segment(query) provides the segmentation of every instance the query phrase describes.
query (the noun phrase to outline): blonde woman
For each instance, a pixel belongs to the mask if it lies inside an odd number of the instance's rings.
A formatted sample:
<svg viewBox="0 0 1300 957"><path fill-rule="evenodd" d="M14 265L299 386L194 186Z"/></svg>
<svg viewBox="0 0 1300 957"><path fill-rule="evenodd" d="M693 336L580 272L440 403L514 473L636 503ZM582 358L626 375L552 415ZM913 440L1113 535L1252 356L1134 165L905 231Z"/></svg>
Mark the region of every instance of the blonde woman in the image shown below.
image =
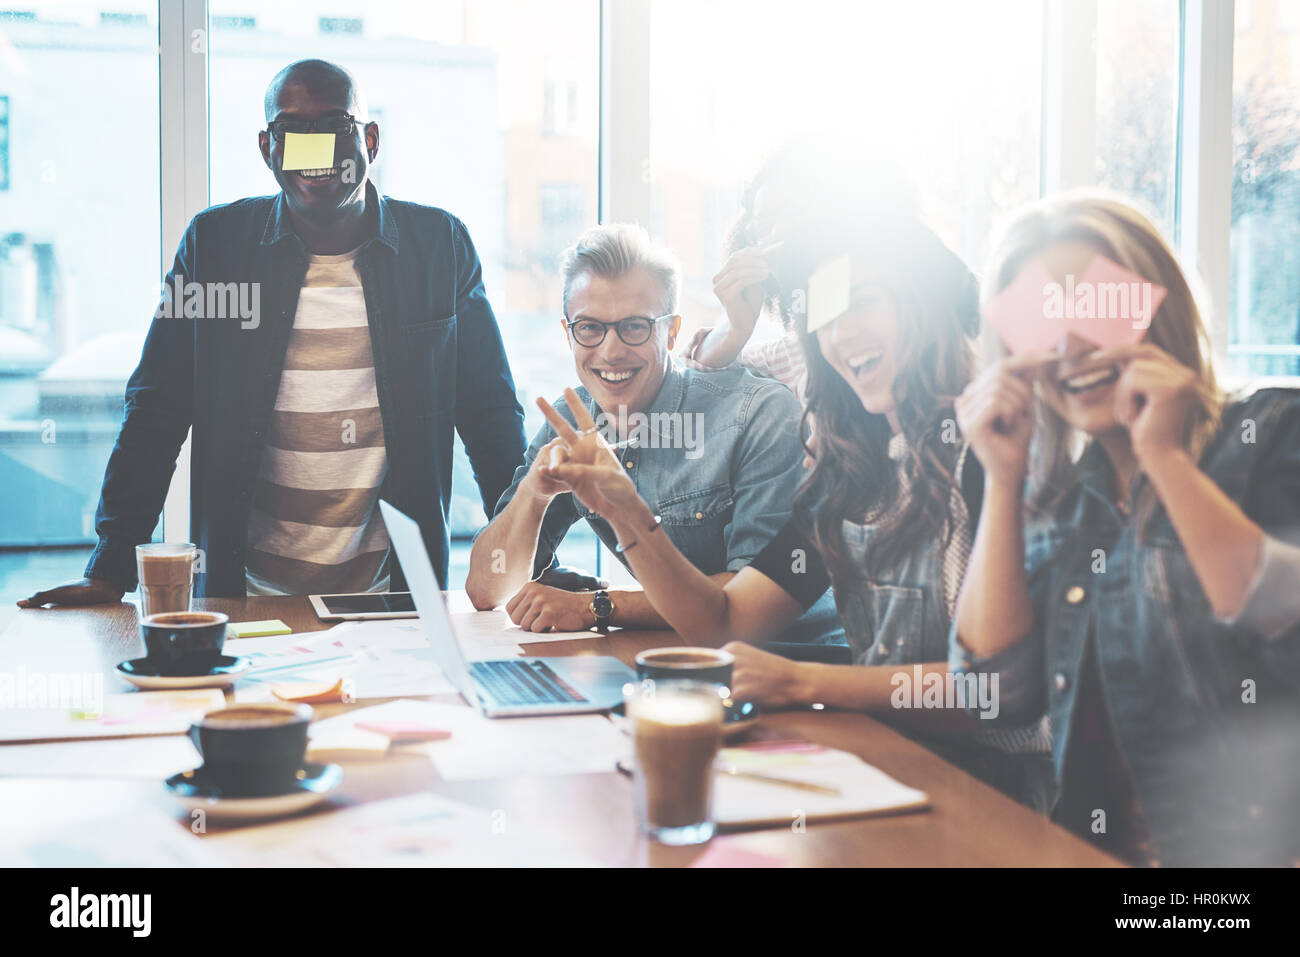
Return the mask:
<svg viewBox="0 0 1300 957"><path fill-rule="evenodd" d="M1148 219L1123 201L1096 194L1070 194L1031 206L1007 230L987 274L986 300L1038 262L1060 282L1100 256L1167 290L1141 342L1102 350L1073 334L1052 355L1003 357L967 388L956 404L959 425L987 475L981 515L955 619L954 670L1000 675L1002 719L1048 710L1060 793L1056 818L1086 839L1131 861L1152 864L1289 864L1300 858L1296 812L1300 802L1300 693L1300 562L1300 393L1266 388L1244 397L1223 395L1211 370L1206 332L1188 283L1168 246Z"/></svg>

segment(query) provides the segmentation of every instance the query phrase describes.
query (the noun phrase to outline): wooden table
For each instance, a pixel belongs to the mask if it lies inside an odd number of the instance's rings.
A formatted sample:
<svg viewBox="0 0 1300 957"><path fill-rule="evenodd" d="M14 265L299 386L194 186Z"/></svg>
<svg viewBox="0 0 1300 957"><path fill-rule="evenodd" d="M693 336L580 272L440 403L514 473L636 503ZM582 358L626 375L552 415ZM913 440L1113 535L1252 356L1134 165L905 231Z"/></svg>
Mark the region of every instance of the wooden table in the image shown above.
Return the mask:
<svg viewBox="0 0 1300 957"><path fill-rule="evenodd" d="M805 710L765 715L764 726L798 734L820 744L852 752L908 785L928 792L933 803L930 811L809 826L799 834L789 828L746 833L744 847L801 865L867 866L1117 866L1117 861L943 760L881 722L859 713ZM561 835L576 852L611 866L688 865L702 849L664 847L646 839L637 829L631 781L616 772L516 777L485 781L442 781L426 755L409 753L378 762L345 764L345 780L334 804L374 801L427 790L508 815L513 827ZM20 611L0 639L0 673L103 671L105 692L126 689L111 672L118 661L142 655L135 605L125 603L84 609L63 608ZM618 631L605 636L527 645L529 655L608 654L629 664L642 649L681 643L671 631ZM196 600L196 607L225 612L234 620L281 619L296 631L319 631L329 626L317 619L305 597ZM102 741L0 745L0 779L62 776L42 768L63 765ZM188 820L181 809L170 806L156 781L113 781L114 797L145 816L172 815L180 827ZM84 779L33 782L27 819L34 828L90 782ZM349 705L318 706L318 716L327 716Z"/></svg>

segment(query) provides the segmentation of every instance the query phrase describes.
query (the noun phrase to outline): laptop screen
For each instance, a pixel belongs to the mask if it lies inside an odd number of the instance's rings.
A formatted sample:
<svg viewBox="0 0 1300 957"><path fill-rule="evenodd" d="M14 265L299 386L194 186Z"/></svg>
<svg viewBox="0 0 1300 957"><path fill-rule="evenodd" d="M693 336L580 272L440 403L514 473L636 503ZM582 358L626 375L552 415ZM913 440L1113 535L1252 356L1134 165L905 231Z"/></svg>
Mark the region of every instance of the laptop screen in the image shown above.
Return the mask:
<svg viewBox="0 0 1300 957"><path fill-rule="evenodd" d="M391 542L397 554L424 631L435 660L447 678L471 706L482 711L482 703L461 650L417 522L382 499L379 504Z"/></svg>

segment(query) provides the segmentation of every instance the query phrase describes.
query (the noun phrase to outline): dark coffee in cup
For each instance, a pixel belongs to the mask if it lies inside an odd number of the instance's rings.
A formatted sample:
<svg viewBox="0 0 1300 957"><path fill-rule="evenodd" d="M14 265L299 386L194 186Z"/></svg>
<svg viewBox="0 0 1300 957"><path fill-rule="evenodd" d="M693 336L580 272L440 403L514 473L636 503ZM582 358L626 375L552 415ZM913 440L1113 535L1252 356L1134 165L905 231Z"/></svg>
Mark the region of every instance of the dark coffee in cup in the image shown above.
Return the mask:
<svg viewBox="0 0 1300 957"><path fill-rule="evenodd" d="M734 658L730 653L719 649L689 647L653 649L642 652L635 657L638 678L658 681L689 680L710 682L729 687L732 677Z"/></svg>
<svg viewBox="0 0 1300 957"><path fill-rule="evenodd" d="M164 613L147 616L140 623L141 635L147 657L162 673L178 675L196 673L211 665L224 648L228 616L221 613L201 611L185 611Z"/></svg>
<svg viewBox="0 0 1300 957"><path fill-rule="evenodd" d="M204 773L218 786L240 794L272 793L288 784L301 767L308 742L308 729L313 713L311 706L282 703L258 703L233 706L209 712L191 726L189 736L202 757Z"/></svg>

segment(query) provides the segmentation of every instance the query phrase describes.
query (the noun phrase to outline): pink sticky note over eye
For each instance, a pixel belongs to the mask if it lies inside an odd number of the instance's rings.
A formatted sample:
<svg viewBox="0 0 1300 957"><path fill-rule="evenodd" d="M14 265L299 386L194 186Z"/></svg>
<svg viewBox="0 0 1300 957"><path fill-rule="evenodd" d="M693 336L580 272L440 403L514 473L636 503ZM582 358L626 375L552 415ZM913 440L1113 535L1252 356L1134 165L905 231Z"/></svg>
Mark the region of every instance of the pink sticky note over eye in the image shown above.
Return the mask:
<svg viewBox="0 0 1300 957"><path fill-rule="evenodd" d="M1062 319L1048 312L1048 291L1052 285L1059 285L1040 259L1035 259L1021 270L1016 279L984 306L982 313L986 321L992 326L1008 349L1015 354L1044 352L1055 348L1067 330Z"/></svg>
<svg viewBox="0 0 1300 957"><path fill-rule="evenodd" d="M1155 313L1166 295L1166 289L1102 256L1095 256L1078 282L1065 285L1066 299L1073 293L1073 302L1066 302L1066 326L1069 331L1102 347L1111 347L1134 344L1143 338Z"/></svg>

